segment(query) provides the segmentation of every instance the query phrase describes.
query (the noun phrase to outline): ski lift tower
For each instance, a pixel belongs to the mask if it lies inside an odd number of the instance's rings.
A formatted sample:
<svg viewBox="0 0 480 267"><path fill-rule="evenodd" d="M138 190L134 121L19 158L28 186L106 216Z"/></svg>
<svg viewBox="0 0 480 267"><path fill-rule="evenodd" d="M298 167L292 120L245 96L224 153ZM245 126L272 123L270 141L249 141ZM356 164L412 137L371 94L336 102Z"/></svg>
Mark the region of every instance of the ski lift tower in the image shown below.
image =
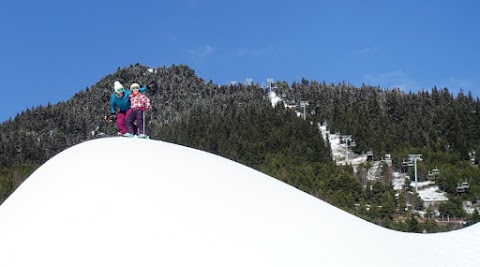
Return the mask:
<svg viewBox="0 0 480 267"><path fill-rule="evenodd" d="M351 141L352 141L351 135L342 135L341 137L342 139L345 143L345 165L349 164L348 163L348 149L349 147L348 142Z"/></svg>
<svg viewBox="0 0 480 267"><path fill-rule="evenodd" d="M279 87L273 86L274 82L274 79L270 78L267 79L268 87L268 93L269 95L272 91L272 89L276 89Z"/></svg>
<svg viewBox="0 0 480 267"><path fill-rule="evenodd" d="M418 192L418 184L417 167L417 162L418 160L422 161L421 154L409 154L409 160L412 161L413 161L414 165L415 184L415 191Z"/></svg>
<svg viewBox="0 0 480 267"><path fill-rule="evenodd" d="M303 117L306 121L306 106L310 105L309 104L308 101L301 101L300 103L300 107L304 108L303 109Z"/></svg>

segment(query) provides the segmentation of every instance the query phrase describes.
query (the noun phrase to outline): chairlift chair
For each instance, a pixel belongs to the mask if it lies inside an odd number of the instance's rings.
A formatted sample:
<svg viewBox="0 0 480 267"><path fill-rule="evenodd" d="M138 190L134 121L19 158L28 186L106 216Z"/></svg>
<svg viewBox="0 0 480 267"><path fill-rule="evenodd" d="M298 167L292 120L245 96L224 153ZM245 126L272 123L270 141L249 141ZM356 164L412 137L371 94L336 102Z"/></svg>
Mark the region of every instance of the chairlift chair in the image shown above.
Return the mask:
<svg viewBox="0 0 480 267"><path fill-rule="evenodd" d="M457 192L462 193L466 191L466 189L469 189L469 184L465 179L465 181L457 185L456 190Z"/></svg>
<svg viewBox="0 0 480 267"><path fill-rule="evenodd" d="M466 181L465 181L461 183L461 186L466 189L470 188L469 187L469 183Z"/></svg>
<svg viewBox="0 0 480 267"><path fill-rule="evenodd" d="M373 152L370 150L368 150L366 156L367 154L367 161L373 161Z"/></svg>
<svg viewBox="0 0 480 267"><path fill-rule="evenodd" d="M408 169L408 162L404 160L406 159L402 159L401 166L401 168L402 172L407 173Z"/></svg>

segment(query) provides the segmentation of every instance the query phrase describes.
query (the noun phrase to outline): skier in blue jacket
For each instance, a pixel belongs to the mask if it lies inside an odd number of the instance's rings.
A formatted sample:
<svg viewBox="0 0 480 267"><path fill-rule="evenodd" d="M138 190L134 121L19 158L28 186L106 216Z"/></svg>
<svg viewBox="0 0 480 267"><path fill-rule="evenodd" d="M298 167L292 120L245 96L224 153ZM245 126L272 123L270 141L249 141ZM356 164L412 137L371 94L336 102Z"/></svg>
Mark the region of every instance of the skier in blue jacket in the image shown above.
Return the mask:
<svg viewBox="0 0 480 267"><path fill-rule="evenodd" d="M118 81L114 81L114 92L111 97L110 104L110 111L112 116L115 117L117 106L118 108L118 114L116 117L117 126L121 134L125 134L127 131L126 124L125 124L127 116L132 112L131 107L130 96L133 90L124 89L123 85ZM144 92L148 90L147 87L144 86L140 88L140 92ZM135 83L131 85L139 85Z"/></svg>

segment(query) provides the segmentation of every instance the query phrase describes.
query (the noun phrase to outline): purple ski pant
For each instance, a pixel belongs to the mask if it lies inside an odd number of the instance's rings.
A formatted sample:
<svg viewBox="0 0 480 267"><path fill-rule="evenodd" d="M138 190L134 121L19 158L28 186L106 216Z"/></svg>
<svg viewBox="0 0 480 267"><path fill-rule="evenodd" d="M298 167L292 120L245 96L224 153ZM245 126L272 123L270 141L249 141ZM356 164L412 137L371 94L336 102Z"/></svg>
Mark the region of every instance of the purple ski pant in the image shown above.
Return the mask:
<svg viewBox="0 0 480 267"><path fill-rule="evenodd" d="M143 123L143 111L140 109L134 109L136 110L131 110L131 111L127 117L126 120L125 125L126 123L127 132L132 134L136 134L136 132L139 134L147 134L144 132Z"/></svg>

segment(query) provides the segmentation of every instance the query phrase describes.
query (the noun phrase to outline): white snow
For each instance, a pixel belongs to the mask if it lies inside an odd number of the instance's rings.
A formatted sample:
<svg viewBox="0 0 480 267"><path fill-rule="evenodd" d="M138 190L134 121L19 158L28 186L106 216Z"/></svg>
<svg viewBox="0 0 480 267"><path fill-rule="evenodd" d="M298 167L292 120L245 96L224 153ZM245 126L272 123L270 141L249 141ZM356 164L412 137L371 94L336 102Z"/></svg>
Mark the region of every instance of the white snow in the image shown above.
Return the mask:
<svg viewBox="0 0 480 267"><path fill-rule="evenodd" d="M423 201L428 202L434 204L437 202L447 201L448 199L445 192L441 192L438 187L433 185L435 183L431 182L418 182L418 186L419 188L418 193L420 197ZM415 186L415 182L411 182L411 186L413 187Z"/></svg>
<svg viewBox="0 0 480 267"><path fill-rule="evenodd" d="M283 100L275 94L277 93L273 92L275 91L270 91L269 94L269 98L271 102L272 106L273 107L274 107L281 101Z"/></svg>
<svg viewBox="0 0 480 267"><path fill-rule="evenodd" d="M393 189L397 191L398 191L402 190L405 183L405 175L401 175L400 173L394 171L393 176L394 177L392 181Z"/></svg>
<svg viewBox="0 0 480 267"><path fill-rule="evenodd" d="M30 176L0 207L0 265L9 267L38 266L60 267L71 266L206 266L210 267L221 266L405 266L480 266L480 224L452 232L433 234L418 234L397 232L371 224L262 173L215 155L162 141L119 138L103 138L78 144L53 157Z"/></svg>
<svg viewBox="0 0 480 267"><path fill-rule="evenodd" d="M327 124L318 125L318 126L321 133L325 141L329 141L332 153L332 159L339 165L345 165L346 163L345 147L345 143L342 144L341 139L341 134L335 133L331 133L327 128ZM355 172L357 168L360 164L367 162L367 156L364 154L359 155L352 152L350 146L347 150L348 156L348 160L347 164L351 164ZM374 180L374 170L372 175L370 171L367 179ZM372 162L374 165L374 167L378 167L378 163Z"/></svg>

